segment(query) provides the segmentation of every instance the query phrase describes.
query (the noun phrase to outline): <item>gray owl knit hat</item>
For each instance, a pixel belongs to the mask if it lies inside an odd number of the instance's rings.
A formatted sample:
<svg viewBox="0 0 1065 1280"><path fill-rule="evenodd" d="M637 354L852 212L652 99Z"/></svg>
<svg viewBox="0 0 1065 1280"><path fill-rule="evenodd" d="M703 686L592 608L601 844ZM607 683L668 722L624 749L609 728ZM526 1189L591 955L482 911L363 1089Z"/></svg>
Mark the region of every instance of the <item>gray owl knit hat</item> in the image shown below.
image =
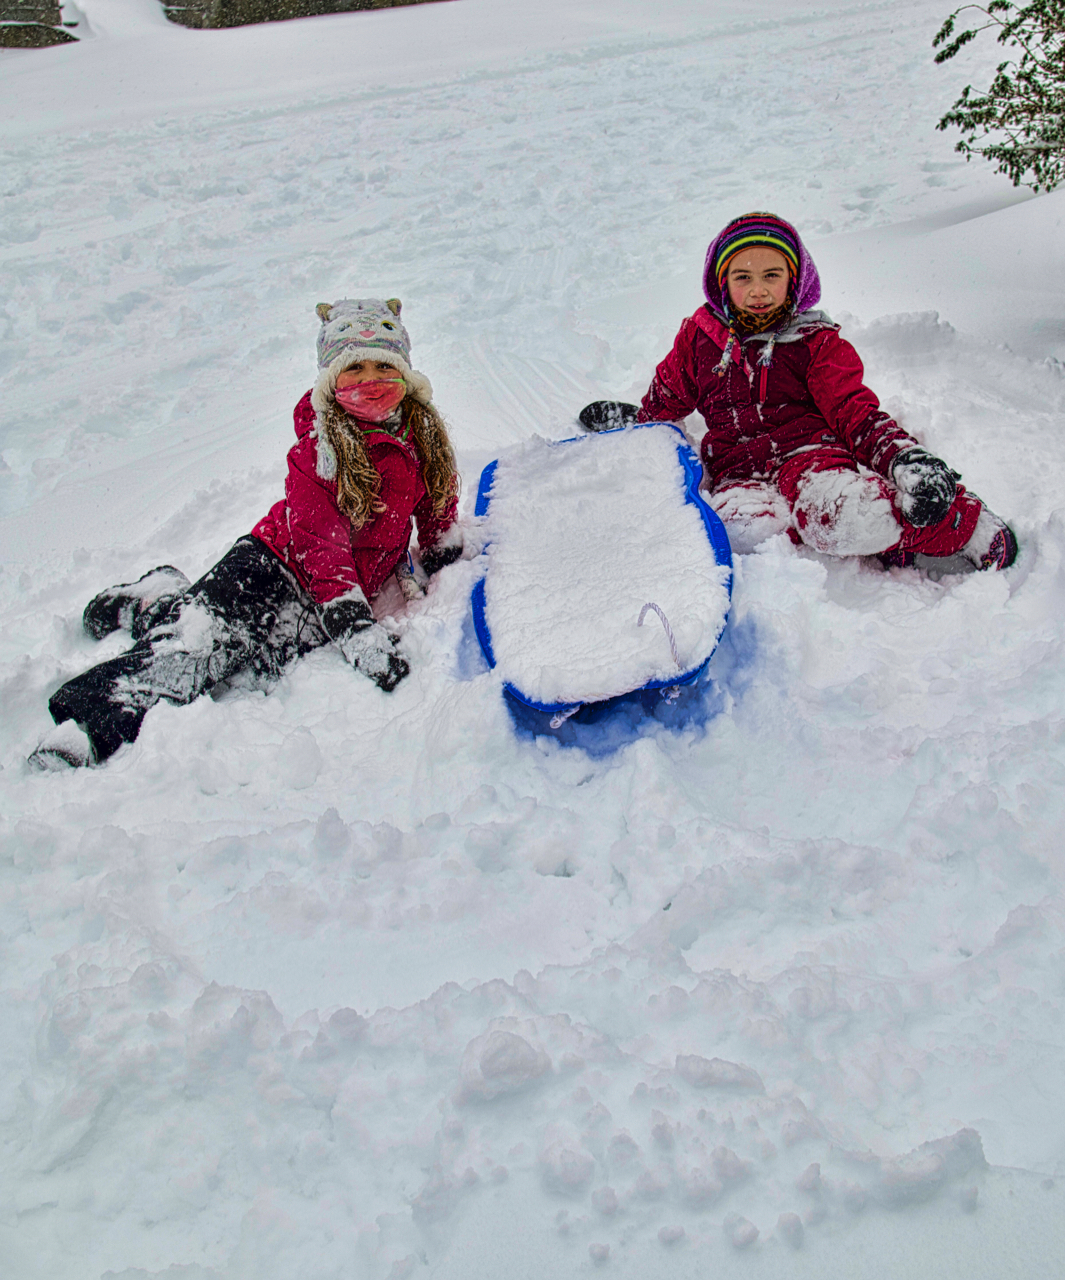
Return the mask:
<svg viewBox="0 0 1065 1280"><path fill-rule="evenodd" d="M311 393L311 404L316 413L317 471L323 479L335 479L338 463L324 431L324 416L335 401L336 382L339 375L361 361L368 360L389 364L400 372L411 396L427 406L432 400L432 387L427 377L410 366L410 338L399 317L402 305L399 299L358 299L342 299L334 303L319 303L316 309L322 323L317 340L318 374Z"/></svg>
<svg viewBox="0 0 1065 1280"><path fill-rule="evenodd" d="M322 323L317 339L318 373L312 392L312 405L318 414L325 412L334 400L337 376L360 361L371 360L389 364L401 372L411 394L421 403L428 404L432 397L432 387L425 375L413 369L410 363L410 338L400 319L402 303L396 298L386 300L365 298L318 304L317 313Z"/></svg>

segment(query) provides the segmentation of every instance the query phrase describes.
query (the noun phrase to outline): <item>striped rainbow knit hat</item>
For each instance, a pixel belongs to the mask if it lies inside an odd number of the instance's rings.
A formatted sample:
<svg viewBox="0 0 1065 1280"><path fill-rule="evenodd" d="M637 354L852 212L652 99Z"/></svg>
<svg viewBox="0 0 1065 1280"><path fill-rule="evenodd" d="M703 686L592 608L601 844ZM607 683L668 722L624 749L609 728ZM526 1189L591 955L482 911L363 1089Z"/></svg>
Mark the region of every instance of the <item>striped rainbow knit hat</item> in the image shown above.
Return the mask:
<svg viewBox="0 0 1065 1280"><path fill-rule="evenodd" d="M726 277L729 265L736 254L747 248L758 245L772 248L783 254L788 263L792 279L792 293L796 312L808 311L820 299L820 283L817 271L795 227L772 213L757 211L740 216L726 225L709 247L704 268L704 293L711 308L727 321L731 318Z"/></svg>

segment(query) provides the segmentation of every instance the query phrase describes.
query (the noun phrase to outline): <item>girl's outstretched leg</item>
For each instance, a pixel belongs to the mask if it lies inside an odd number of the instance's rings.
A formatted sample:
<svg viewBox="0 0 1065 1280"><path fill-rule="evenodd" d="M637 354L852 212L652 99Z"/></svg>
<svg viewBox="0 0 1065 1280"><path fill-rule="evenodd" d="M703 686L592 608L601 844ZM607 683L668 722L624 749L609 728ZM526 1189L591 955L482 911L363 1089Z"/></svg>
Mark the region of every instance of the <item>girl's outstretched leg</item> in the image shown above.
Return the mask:
<svg viewBox="0 0 1065 1280"><path fill-rule="evenodd" d="M184 593L170 601L165 613L130 650L116 658L98 665L59 688L49 701L49 709L58 726L72 720L86 733L96 762L104 760L125 743L135 741L147 711L161 699L183 705L247 665L265 644L283 607L304 595L300 586L273 552L253 536L240 539L221 561ZM47 739L31 759L49 748Z"/></svg>

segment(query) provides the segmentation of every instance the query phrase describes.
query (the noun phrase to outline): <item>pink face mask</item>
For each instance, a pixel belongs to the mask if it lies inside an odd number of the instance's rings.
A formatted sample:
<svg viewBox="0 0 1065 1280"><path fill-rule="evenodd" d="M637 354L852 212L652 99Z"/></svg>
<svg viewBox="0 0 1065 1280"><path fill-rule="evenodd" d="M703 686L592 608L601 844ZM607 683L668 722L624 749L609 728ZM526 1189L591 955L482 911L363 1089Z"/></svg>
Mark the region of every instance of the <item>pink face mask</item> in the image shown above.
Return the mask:
<svg viewBox="0 0 1065 1280"><path fill-rule="evenodd" d="M335 392L336 403L344 410L362 421L379 422L384 421L402 401L406 393L406 385L402 378L358 382Z"/></svg>

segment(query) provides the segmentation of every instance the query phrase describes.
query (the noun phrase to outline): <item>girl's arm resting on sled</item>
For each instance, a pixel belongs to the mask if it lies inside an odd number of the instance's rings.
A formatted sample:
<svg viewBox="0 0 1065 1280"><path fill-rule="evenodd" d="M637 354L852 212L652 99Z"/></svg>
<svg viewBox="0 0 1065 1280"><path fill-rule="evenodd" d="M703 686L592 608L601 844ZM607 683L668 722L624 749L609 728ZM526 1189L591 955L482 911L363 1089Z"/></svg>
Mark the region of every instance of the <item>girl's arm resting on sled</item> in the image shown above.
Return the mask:
<svg viewBox="0 0 1065 1280"><path fill-rule="evenodd" d="M861 360L853 346L833 330L823 330L811 338L812 354L807 376L807 385L818 410L860 462L892 482L892 463L902 450L917 446L917 442L881 409L878 398L863 382L864 371Z"/></svg>
<svg viewBox="0 0 1065 1280"><path fill-rule="evenodd" d="M465 531L462 523L456 520L457 497L452 497L442 513L438 515L434 513L430 496L425 494L415 509L414 514L418 530L419 560L426 574L431 577L441 569L463 557L466 549Z"/></svg>

